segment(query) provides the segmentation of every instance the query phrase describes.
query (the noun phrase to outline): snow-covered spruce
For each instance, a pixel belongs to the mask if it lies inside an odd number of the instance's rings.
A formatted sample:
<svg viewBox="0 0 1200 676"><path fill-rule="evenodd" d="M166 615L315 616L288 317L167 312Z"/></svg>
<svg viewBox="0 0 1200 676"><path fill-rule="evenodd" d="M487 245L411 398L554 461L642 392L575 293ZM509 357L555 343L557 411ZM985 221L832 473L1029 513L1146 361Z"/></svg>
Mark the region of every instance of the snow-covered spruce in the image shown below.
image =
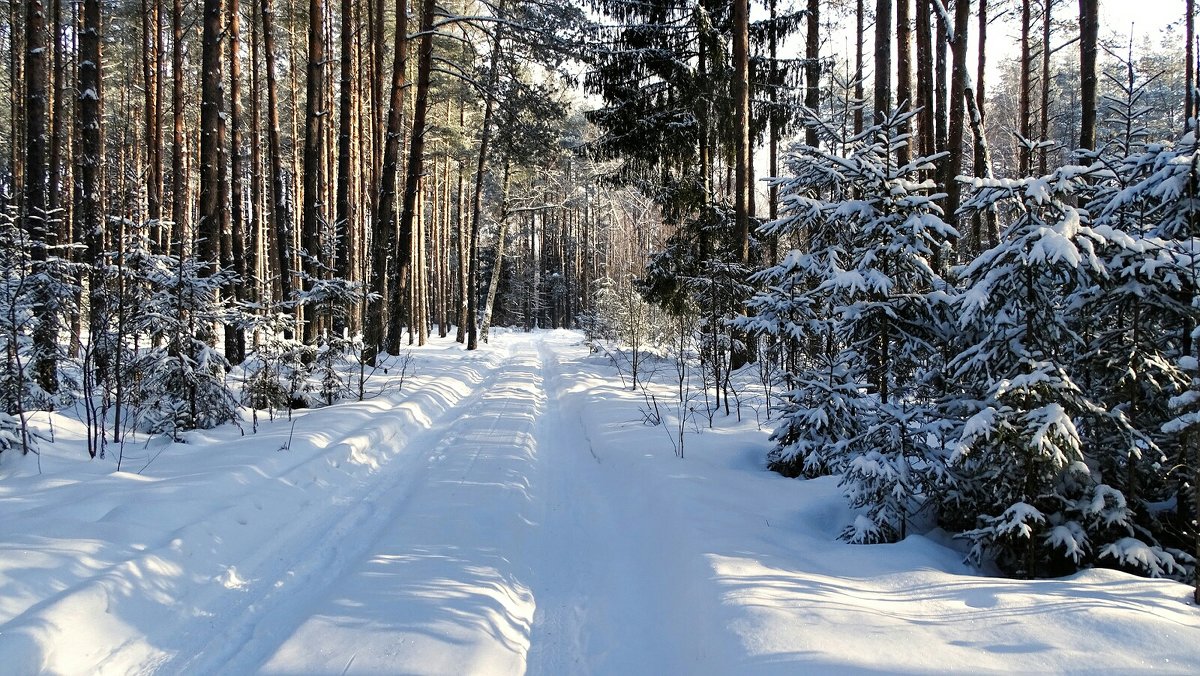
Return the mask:
<svg viewBox="0 0 1200 676"><path fill-rule="evenodd" d="M885 120L852 138L828 144L849 151L844 155L802 145L793 149L789 162L796 178L780 185L785 217L763 229L771 236L789 236L807 244L807 251L791 250L780 264L757 275L768 288L752 301L755 317L747 324L793 345L799 356L770 462L783 473L813 475L832 470L842 472L842 485L850 504L864 512L842 537L854 542L894 541L905 536L910 522L930 497L931 487L944 481L944 451L933 442L937 394L933 375L940 371L940 343L951 296L935 267L956 232L941 219L933 182L919 178L935 158L920 158L900 167L894 161L894 150L908 139L904 130L912 113L892 112Z"/></svg>
<svg viewBox="0 0 1200 676"><path fill-rule="evenodd" d="M962 270L965 288L958 305L965 349L948 365L961 394L950 410L962 419L951 462L956 484L944 497L944 512L959 511L965 519L977 519L977 527L967 531L973 561L993 560L1006 571L1019 576L1036 576L1071 570L1088 560L1103 528L1127 526L1129 514L1122 496L1112 505L1104 496L1118 496L1120 492L1093 481L1075 422L1078 416L1098 410L1070 373L1071 363L1083 343L1076 329L1074 296L1106 276L1096 249L1107 241L1084 221L1086 214L1071 206L1074 196L1093 174L1085 167L1067 166L1043 177L1017 180L976 179L963 213L969 215L991 208L1017 215L1002 232L999 244L981 255Z"/></svg>

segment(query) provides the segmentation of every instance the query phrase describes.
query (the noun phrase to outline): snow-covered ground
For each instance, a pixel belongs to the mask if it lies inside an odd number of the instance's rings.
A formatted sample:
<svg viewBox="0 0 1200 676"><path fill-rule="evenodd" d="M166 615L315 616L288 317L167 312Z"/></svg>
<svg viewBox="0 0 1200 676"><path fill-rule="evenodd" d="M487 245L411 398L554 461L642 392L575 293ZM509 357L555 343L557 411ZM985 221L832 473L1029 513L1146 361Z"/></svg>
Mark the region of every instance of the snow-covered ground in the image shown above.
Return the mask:
<svg viewBox="0 0 1200 676"><path fill-rule="evenodd" d="M1200 615L1184 585L1095 570L1060 580L1018 581L982 576L962 564L959 552L919 535L894 545L855 546L836 541L851 519L833 478L799 482L764 470L767 435L748 410L743 423L718 415L714 430L688 426L685 459L676 458L666 426L645 425L642 394L624 390L611 367L570 332L500 333L486 349L470 354L448 340L415 350L414 373L397 392L394 373L371 381L380 396L263 423L255 435L227 428L188 435L186 444L126 446L122 473L110 460L83 462L79 428L57 418L57 443L40 458L0 455L0 673L547 674L730 674L994 672L1195 673L1200 669Z"/></svg>

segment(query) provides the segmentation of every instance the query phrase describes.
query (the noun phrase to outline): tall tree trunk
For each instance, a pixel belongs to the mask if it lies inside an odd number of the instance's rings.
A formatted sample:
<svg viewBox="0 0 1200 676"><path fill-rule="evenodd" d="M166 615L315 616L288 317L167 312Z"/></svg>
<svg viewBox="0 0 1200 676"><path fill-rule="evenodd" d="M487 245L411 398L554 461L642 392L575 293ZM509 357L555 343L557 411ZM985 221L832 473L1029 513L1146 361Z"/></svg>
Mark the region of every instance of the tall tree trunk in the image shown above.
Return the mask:
<svg viewBox="0 0 1200 676"><path fill-rule="evenodd" d="M321 238L319 218L320 201L319 186L320 170L323 148L323 124L325 116L323 105L325 47L323 24L324 11L323 0L309 0L308 49L306 92L306 113L303 164L303 206L301 226L304 276L303 287L306 291L311 290L313 281L320 277ZM305 343L315 342L320 324L313 311L302 311Z"/></svg>
<svg viewBox="0 0 1200 676"><path fill-rule="evenodd" d="M820 57L820 5L819 0L808 0L806 22L805 71L805 106L814 113L818 112L820 101L819 97ZM806 130L806 144L816 147L819 141L815 127L809 126Z"/></svg>
<svg viewBox="0 0 1200 676"><path fill-rule="evenodd" d="M157 142L160 137L157 132L158 124L157 113L160 90L159 80L158 41L161 34L159 23L159 0L141 0L142 26L142 59L144 94L144 125L147 160L146 182L147 216L150 223L150 240L156 247L160 239L162 206L160 178L161 174L161 157Z"/></svg>
<svg viewBox="0 0 1200 676"><path fill-rule="evenodd" d="M200 134L200 186L198 240L199 259L203 263L200 274L207 276L215 273L220 259L220 240L222 233L222 214L225 210L224 196L221 184L223 139L222 134L222 60L223 0L204 0L201 77Z"/></svg>
<svg viewBox="0 0 1200 676"><path fill-rule="evenodd" d="M912 84L912 24L910 0L896 0L897 89L896 103L902 110L911 111L914 107ZM910 162L912 144L911 140L906 140L897 151L897 162L902 166ZM910 123L904 122L901 130L906 133L910 130Z"/></svg>
<svg viewBox="0 0 1200 676"><path fill-rule="evenodd" d="M751 153L750 118L749 24L749 0L733 0L733 91L735 110L734 134L735 170L735 193L734 197L735 225L738 241L740 263L748 266L750 259L750 173Z"/></svg>
<svg viewBox="0 0 1200 676"><path fill-rule="evenodd" d="M777 0L769 0L769 18L771 23L768 48L769 66L769 98L771 106L770 129L768 152L769 166L768 171L771 178L779 176L778 163L778 145L781 134L780 123L783 117L777 109L779 89L782 85L779 78L778 53ZM768 213L770 221L778 219L778 186L773 183L769 186ZM771 245L769 265L777 264L778 252L778 237L773 235L770 239Z"/></svg>
<svg viewBox="0 0 1200 676"><path fill-rule="evenodd" d="M60 222L57 233L58 242L69 241L69 224L65 223L60 214L56 213L66 200L63 199L65 173L62 161L62 153L64 130L66 120L65 91L65 79L67 72L67 65L64 61L65 55L62 19L62 0L53 0L50 30L53 82L51 86L49 151L48 168L49 181L48 194L48 211L56 214L55 218Z"/></svg>
<svg viewBox="0 0 1200 676"><path fill-rule="evenodd" d="M395 187L400 151L403 95L407 57L407 13L405 0L400 0L396 14L395 47L383 157L373 233L373 275L372 292L378 295L377 306L368 313L364 338L364 361L374 361L380 349L386 344L398 341L400 337L387 335L389 309L394 313L397 308L390 308L391 286L395 271L389 267L392 252L398 244L395 226Z"/></svg>
<svg viewBox="0 0 1200 676"><path fill-rule="evenodd" d="M856 5L855 79L854 92L856 103L853 125L854 134L857 135L863 131L865 121L864 117L865 97L864 91L865 81L865 53L864 49L865 35L865 5L864 0L857 0ZM814 129L813 136L817 134ZM810 31L810 41L812 36Z"/></svg>
<svg viewBox="0 0 1200 676"><path fill-rule="evenodd" d="M257 304L264 300L263 281L267 278L266 251L266 236L264 224L264 213L266 209L263 181L263 167L261 133L261 84L259 72L259 53L261 16L251 9L250 70L250 87L251 199L252 207L251 212L248 253L245 266L248 276L245 282L249 290L250 299Z"/></svg>
<svg viewBox="0 0 1200 676"><path fill-rule="evenodd" d="M503 262L506 244L508 211L507 205L510 181L510 161L506 156L503 171L499 223L495 253L495 260L485 300L480 332L483 341L487 343L494 304L503 270Z"/></svg>
<svg viewBox="0 0 1200 676"><path fill-rule="evenodd" d="M13 181L13 201L20 213L24 213L23 199L24 189L24 154L28 148L24 141L25 122L24 79L25 31L18 31L17 26L23 25L22 9L27 2L15 0L9 0L8 5L9 11L8 15L9 35L12 43L9 53L9 112L11 140L9 151L9 160Z"/></svg>
<svg viewBox="0 0 1200 676"><path fill-rule="evenodd" d="M414 221L418 218L417 209L418 195L424 168L424 150L427 130L428 98L432 68L433 34L432 24L436 7L434 0L423 0L420 24L421 37L418 44L416 93L413 112L413 120L400 222L399 239L400 247L397 253L397 279L402 285L410 281L410 276L419 279L419 275L412 275L413 253L410 243L414 232ZM420 325L420 335L424 338L426 323L421 319L424 289L414 287L417 302L409 309L413 316L409 321Z"/></svg>
<svg viewBox="0 0 1200 676"><path fill-rule="evenodd" d="M1099 0L1079 0L1080 60L1081 127L1079 145L1081 149L1096 150L1097 82L1097 65Z"/></svg>
<svg viewBox="0 0 1200 676"><path fill-rule="evenodd" d="M939 12L936 20L939 30L935 32L940 36L934 40L935 46L934 96L935 104L934 145L935 152L947 151L949 130L949 96L947 91L948 73L948 41L943 37L951 32L952 28L944 15ZM948 160L944 159L939 164L940 173L939 181L944 187L948 184L947 173ZM931 7L937 5L942 0L930 0Z"/></svg>
<svg viewBox="0 0 1200 676"><path fill-rule="evenodd" d="M1030 171L1032 163L1031 150L1028 145L1032 134L1032 83L1032 56L1031 39L1032 17L1032 0L1022 0L1021 17L1020 71L1018 113L1018 128L1021 139L1018 145L1018 175L1022 177L1027 176Z"/></svg>
<svg viewBox="0 0 1200 676"><path fill-rule="evenodd" d="M49 117L46 86L46 59L49 43L46 27L46 9L43 0L26 0L25 35L25 140L26 144L23 219L30 242L30 254L35 275L46 274L50 248L54 245L55 234L48 222L47 204L50 181L47 164L47 121ZM34 309L35 323L33 336L36 378L40 387L49 393L57 392L57 342L58 324L48 282L39 280ZM99 36L93 28L93 37L98 47Z"/></svg>
<svg viewBox="0 0 1200 676"><path fill-rule="evenodd" d="M875 124L882 124L891 108L891 47L892 25L892 0L877 0L876 7L874 45L874 83L873 120Z"/></svg>
<svg viewBox="0 0 1200 676"><path fill-rule="evenodd" d="M279 111L279 102L276 63L276 47L274 39L274 14L270 0L261 0L261 14L267 90L268 158L271 176L272 214L273 218L280 292L280 301L286 306L293 301L294 254L292 248L292 217L286 193L283 169L283 155ZM291 332L285 332L286 337L291 337Z"/></svg>
<svg viewBox="0 0 1200 676"><path fill-rule="evenodd" d="M1040 125L1039 140L1044 142L1049 140L1050 102L1051 80L1051 51L1052 10L1054 5L1054 0L1043 0L1042 40ZM1038 170L1041 175L1047 174L1048 144L1043 144L1039 152L1039 163Z"/></svg>
<svg viewBox="0 0 1200 676"><path fill-rule="evenodd" d="M479 238L482 222L482 203L483 181L492 134L492 120L494 112L494 95L498 78L505 23L498 23L495 29L490 60L489 79L485 97L485 107L481 127L480 142L473 188L470 242L469 246L468 301L468 321L467 350L478 349L477 295L479 271ZM500 19L504 19L506 3L502 0L500 7Z"/></svg>
<svg viewBox="0 0 1200 676"><path fill-rule="evenodd" d="M1189 118L1195 117L1196 101L1196 70L1194 42L1195 38L1195 0L1185 0L1185 33L1186 37L1185 56L1185 79L1186 85L1185 100L1184 123L1186 131Z"/></svg>
<svg viewBox="0 0 1200 676"><path fill-rule="evenodd" d="M919 104L921 109L918 119L919 154L926 156L935 153L935 139L934 122L936 114L934 92L934 75L932 33L930 22L932 15L929 5L930 0L918 0L918 9L916 16L917 88Z"/></svg>
<svg viewBox="0 0 1200 676"><path fill-rule="evenodd" d="M946 186L947 200L946 214L950 223L957 223L957 212L961 197L961 186L956 177L961 173L964 145L964 127L967 120L965 116L968 73L967 65L968 34L970 18L970 0L956 0L955 5L953 34L954 38L952 78L950 98L950 109L948 149Z"/></svg>
<svg viewBox="0 0 1200 676"><path fill-rule="evenodd" d="M352 116L354 85L352 67L354 29L353 24L353 0L341 0L341 27L338 150L335 227L335 277L345 280L351 279L350 246L353 215L351 201L351 191L352 131L355 121ZM340 335L346 324L344 318L335 319L334 333ZM352 308L346 307L347 316Z"/></svg>
<svg viewBox="0 0 1200 676"><path fill-rule="evenodd" d="M171 213L172 225L171 239L175 241L175 255L181 259L185 256L189 246L188 225L186 168L185 164L187 151L184 129L185 102L184 98L183 39L183 9L182 0L173 0L172 11L172 106L173 115L172 174L172 209Z"/></svg>
<svg viewBox="0 0 1200 676"><path fill-rule="evenodd" d="M98 346L104 332L107 312L104 282L104 216L103 135L102 24L100 0L86 0L82 9L79 43L80 50L78 111L80 122L79 155L79 179L76 196L78 220L77 230L82 234L87 250L89 269L89 327L90 341L97 358L93 365L101 379L108 379L108 351Z"/></svg>
<svg viewBox="0 0 1200 676"><path fill-rule="evenodd" d="M977 128L974 137L974 176L985 177L990 174L987 158L986 136L980 132L986 129L985 89L987 30L989 18L988 0L979 0L978 19L978 38L975 98L975 108L977 112ZM978 247L978 251L983 251L998 239L995 213L989 210L976 217L974 237L974 244Z"/></svg>
<svg viewBox="0 0 1200 676"><path fill-rule="evenodd" d="M469 319L469 306L470 274L473 257L470 250L471 236L469 220L466 216L465 181L466 166L464 161L458 160L457 171L455 206L456 229L458 240L458 286L459 294L458 319L455 340L460 343L467 343L467 326ZM460 128L465 128L465 103L460 99L458 108Z"/></svg>
<svg viewBox="0 0 1200 676"><path fill-rule="evenodd" d="M231 260L236 277L226 288L226 292L235 302L241 299L251 273L247 266L245 220L243 207L244 193L243 187L244 171L242 159L243 138L241 131L242 106L241 102L240 13L240 0L229 0L228 15L228 26L230 61L230 112L228 120L230 139L230 154L229 171L231 179L230 222ZM245 331L241 328L226 327L225 340L226 357L234 364L239 364L245 359L246 349Z"/></svg>
<svg viewBox="0 0 1200 676"><path fill-rule="evenodd" d="M104 197L102 168L104 155L102 121L102 80L101 73L102 55L101 16L99 0L86 0L81 19L79 44L80 48L78 113L80 121L79 176L78 192L76 198L78 205L79 230L83 235L88 246L89 262L97 273L102 264L104 242L103 231ZM97 321L100 308L102 290L97 283L91 290L92 310L91 329L98 331Z"/></svg>

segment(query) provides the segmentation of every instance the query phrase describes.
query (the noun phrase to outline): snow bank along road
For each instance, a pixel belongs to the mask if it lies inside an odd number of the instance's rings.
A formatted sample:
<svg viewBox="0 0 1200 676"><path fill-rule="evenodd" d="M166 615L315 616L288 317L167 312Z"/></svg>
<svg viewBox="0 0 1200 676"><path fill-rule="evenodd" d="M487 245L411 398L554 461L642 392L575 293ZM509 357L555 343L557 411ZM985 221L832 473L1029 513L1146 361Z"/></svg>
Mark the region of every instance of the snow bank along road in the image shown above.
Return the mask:
<svg viewBox="0 0 1200 676"><path fill-rule="evenodd" d="M960 554L921 536L892 546L848 546L834 540L849 519L832 480L794 481L761 470L765 437L752 418L689 437L688 460L676 460L662 428L642 425L638 395L622 391L603 362L591 360L576 333L500 334L492 347L467 355L448 342L418 352L417 372L401 392L305 413L242 438L232 429L192 437L187 445L169 447L140 475L60 461L43 476L17 472L0 483L0 673L581 674L901 673L1014 671L1191 673L1200 667L1200 617L1183 585L1096 571L1057 581L1023 582L978 577L960 564Z"/></svg>

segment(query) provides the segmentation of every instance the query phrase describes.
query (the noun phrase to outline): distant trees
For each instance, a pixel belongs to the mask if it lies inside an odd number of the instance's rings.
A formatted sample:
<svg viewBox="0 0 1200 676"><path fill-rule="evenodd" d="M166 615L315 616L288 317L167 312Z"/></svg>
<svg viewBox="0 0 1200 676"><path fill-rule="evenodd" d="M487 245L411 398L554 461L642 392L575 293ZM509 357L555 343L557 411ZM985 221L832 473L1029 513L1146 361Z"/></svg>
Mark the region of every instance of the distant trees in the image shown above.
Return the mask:
<svg viewBox="0 0 1200 676"><path fill-rule="evenodd" d="M320 347L323 360L333 348L348 359L397 352L404 339L424 341L434 325L445 336L452 322L474 326L480 318L448 310L473 305L485 289L467 272L480 249L492 250L496 162L505 144L472 144L473 137L494 135L501 120L510 127L536 123L544 112L507 98L537 82L556 98L566 76L558 68L575 49L583 15L576 7L530 0L464 6L366 1L207 0L200 4L82 2L79 12L62 11L62 4L17 2L0 22L0 43L7 57L3 77L12 92L4 117L0 195L31 250L11 346L39 386L5 403L6 415L79 400L97 415L87 423L118 438L132 428L178 431L231 419L197 400L197 389L218 392L229 371L270 345L299 354ZM588 160L578 155L574 169L559 156L572 153L586 133L553 125L541 158L506 153L512 170L554 172L557 182L542 195L547 213L520 221L521 233L537 246L517 250L520 267L557 265L539 291L532 325L572 325L588 303L584 280L601 278L599 251L582 254L583 241L595 247L598 217L577 194L597 190ZM167 407L186 402L154 425L144 424L150 358ZM519 291L500 284L499 304ZM210 373L214 389L195 379ZM472 219L470 194L480 196ZM159 312L157 324L141 312Z"/></svg>

